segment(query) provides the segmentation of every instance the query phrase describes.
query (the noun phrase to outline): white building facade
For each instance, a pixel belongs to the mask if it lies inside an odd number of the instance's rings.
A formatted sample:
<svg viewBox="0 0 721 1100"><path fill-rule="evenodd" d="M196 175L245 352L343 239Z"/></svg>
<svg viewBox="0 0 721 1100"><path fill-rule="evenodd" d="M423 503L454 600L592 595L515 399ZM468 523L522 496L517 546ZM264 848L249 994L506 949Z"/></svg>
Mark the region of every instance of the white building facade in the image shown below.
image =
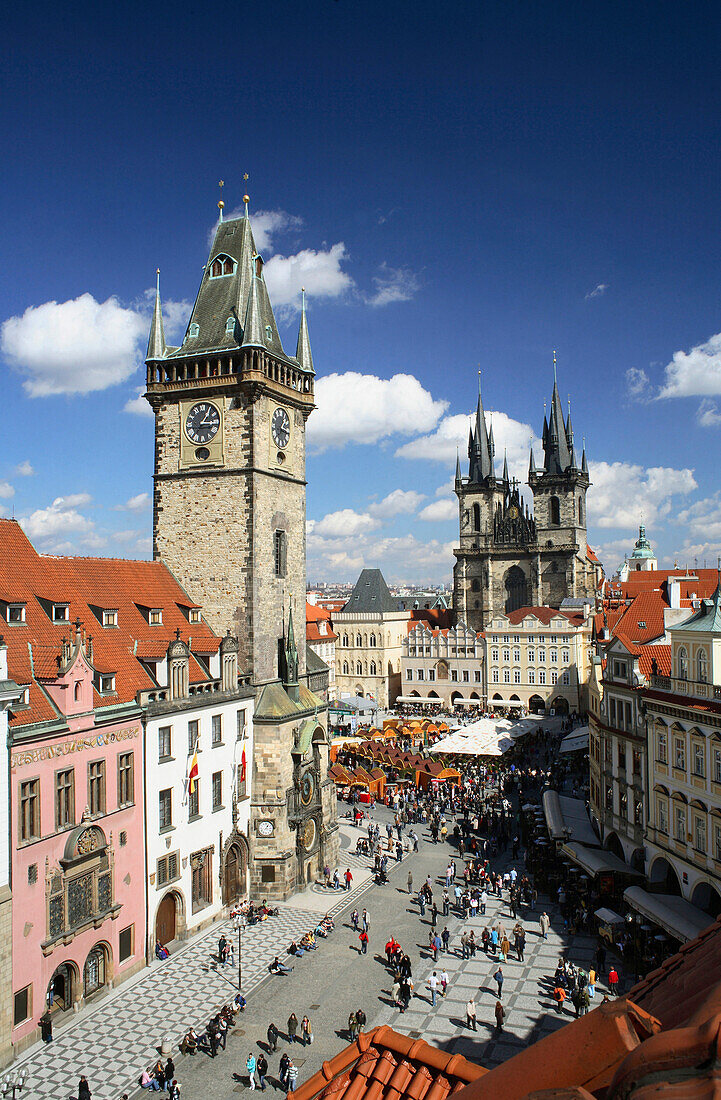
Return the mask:
<svg viewBox="0 0 721 1100"><path fill-rule="evenodd" d="M461 622L448 629L432 628L424 621L417 621L411 628L403 642L401 701L409 703L442 703L445 708L450 709L457 705L480 703L484 697L484 637Z"/></svg>

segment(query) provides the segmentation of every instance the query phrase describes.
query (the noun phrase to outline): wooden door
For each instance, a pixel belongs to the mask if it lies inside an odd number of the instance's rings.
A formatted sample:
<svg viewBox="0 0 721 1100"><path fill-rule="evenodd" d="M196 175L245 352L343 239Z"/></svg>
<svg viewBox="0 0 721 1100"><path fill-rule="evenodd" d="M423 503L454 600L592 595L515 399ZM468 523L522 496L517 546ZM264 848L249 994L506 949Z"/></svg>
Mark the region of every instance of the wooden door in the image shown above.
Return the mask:
<svg viewBox="0 0 721 1100"><path fill-rule="evenodd" d="M226 904L231 904L239 898L241 893L239 873L240 868L240 864L238 848L233 844L227 853L225 871L225 880Z"/></svg>
<svg viewBox="0 0 721 1100"><path fill-rule="evenodd" d="M156 919L156 938L162 945L166 945L171 941L175 939L176 931L176 909L175 900L172 894L168 894L163 898L158 909Z"/></svg>

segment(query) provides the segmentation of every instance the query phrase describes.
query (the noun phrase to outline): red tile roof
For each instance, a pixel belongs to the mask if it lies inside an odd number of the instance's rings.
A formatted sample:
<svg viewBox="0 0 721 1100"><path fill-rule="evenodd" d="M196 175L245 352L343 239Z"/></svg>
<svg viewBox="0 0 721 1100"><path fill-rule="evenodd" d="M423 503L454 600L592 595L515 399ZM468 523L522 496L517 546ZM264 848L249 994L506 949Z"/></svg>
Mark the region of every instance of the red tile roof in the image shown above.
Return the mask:
<svg viewBox="0 0 721 1100"><path fill-rule="evenodd" d="M197 607L162 562L38 555L17 521L0 519L0 586L10 601L25 604L25 622L3 628L8 654L9 676L22 686L30 685L30 708L13 711L10 728L56 717L57 712L37 683L56 677L62 639L74 633L73 621L79 620L93 640L93 664L97 671L116 674L116 690L111 696L95 693L94 702L97 707L132 701L138 691L156 686L140 661L162 660L177 629L194 653L206 655L217 652L220 640L204 622L189 624L188 609ZM69 621L53 622L51 616L53 602L69 604ZM197 683L209 678L202 665L193 658L190 669L191 682ZM103 627L103 610L117 610L118 627ZM162 625L150 625L145 609L162 609Z"/></svg>
<svg viewBox="0 0 721 1100"><path fill-rule="evenodd" d="M653 674L671 676L671 645L644 645L639 648L639 669L642 675L647 678ZM653 664L654 660L656 664L655 674Z"/></svg>
<svg viewBox="0 0 721 1100"><path fill-rule="evenodd" d="M584 616L576 612L569 612L544 606L527 606L508 613L507 617L513 625L517 625L529 616L533 616L545 625L549 625L552 619L560 615L576 626L581 625L584 621Z"/></svg>
<svg viewBox="0 0 721 1100"><path fill-rule="evenodd" d="M613 633L638 645L662 636L664 632L664 607L667 606L660 592L656 591L645 591L636 596L617 622Z"/></svg>

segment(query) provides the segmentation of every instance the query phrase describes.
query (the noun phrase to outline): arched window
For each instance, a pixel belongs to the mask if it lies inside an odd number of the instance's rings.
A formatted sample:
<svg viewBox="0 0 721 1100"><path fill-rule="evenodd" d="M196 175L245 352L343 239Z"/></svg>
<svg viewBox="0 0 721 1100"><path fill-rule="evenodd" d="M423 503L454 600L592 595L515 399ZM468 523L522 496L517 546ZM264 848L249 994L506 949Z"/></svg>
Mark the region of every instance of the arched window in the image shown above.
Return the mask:
<svg viewBox="0 0 721 1100"><path fill-rule="evenodd" d="M678 674L679 678L683 680L688 680L688 657L685 647L679 647L677 652Z"/></svg>
<svg viewBox="0 0 721 1100"><path fill-rule="evenodd" d="M497 668L494 668L492 672L492 682L494 683L498 683L499 681L499 672Z"/></svg>
<svg viewBox="0 0 721 1100"><path fill-rule="evenodd" d="M532 685L535 683L535 670L529 669L527 673L528 683Z"/></svg>
<svg viewBox="0 0 721 1100"><path fill-rule="evenodd" d="M566 665L569 663L570 657L569 650L565 648L562 652L562 663Z"/></svg>
<svg viewBox="0 0 721 1100"><path fill-rule="evenodd" d="M234 335L235 329L235 318L231 316L226 319L226 335Z"/></svg>
<svg viewBox="0 0 721 1100"><path fill-rule="evenodd" d="M493 662L497 663L499 659L499 650L494 648L491 652L491 658Z"/></svg>
<svg viewBox="0 0 721 1100"><path fill-rule="evenodd" d="M550 524L556 526L560 526L560 504L558 496L552 496L550 499Z"/></svg>
<svg viewBox="0 0 721 1100"><path fill-rule="evenodd" d="M472 581L471 587L473 592L480 592L480 582L477 578Z"/></svg>
<svg viewBox="0 0 721 1100"><path fill-rule="evenodd" d="M363 674L362 671L362 663L358 660L356 667L356 674L360 676Z"/></svg>
<svg viewBox="0 0 721 1100"><path fill-rule="evenodd" d="M344 675L349 675L349 666L347 661L343 662L342 670Z"/></svg>
<svg viewBox="0 0 721 1100"><path fill-rule="evenodd" d="M506 593L505 612L509 613L522 607L527 604L527 584L526 577L522 569L518 566L512 566L508 571L505 578L505 587Z"/></svg>
<svg viewBox="0 0 721 1100"><path fill-rule="evenodd" d="M361 648L362 648L362 638L360 634L356 634L356 647Z"/></svg>
<svg viewBox="0 0 721 1100"><path fill-rule="evenodd" d="M81 700L82 681L76 681L74 688L74 699L77 703Z"/></svg>
<svg viewBox="0 0 721 1100"><path fill-rule="evenodd" d="M199 334L199 326L196 322L189 325L188 338L197 338Z"/></svg>
<svg viewBox="0 0 721 1100"><path fill-rule="evenodd" d="M513 653L513 657L514 663L520 663L520 649L514 649Z"/></svg>
<svg viewBox="0 0 721 1100"><path fill-rule="evenodd" d="M535 660L535 650L531 648L528 649L527 659L529 663L533 663Z"/></svg>
<svg viewBox="0 0 721 1100"><path fill-rule="evenodd" d="M707 657L705 649L699 649L697 657L697 677L699 681L703 683L707 682Z"/></svg>
<svg viewBox="0 0 721 1100"><path fill-rule="evenodd" d="M233 274L234 268L234 261L228 256L224 254L220 254L211 262L211 278L216 278Z"/></svg>
<svg viewBox="0 0 721 1100"><path fill-rule="evenodd" d="M506 669L503 670L503 679L504 683L510 683L510 670L506 668Z"/></svg>
<svg viewBox="0 0 721 1100"><path fill-rule="evenodd" d="M546 681L546 675L545 670L541 669L538 674L538 683L541 685L545 685Z"/></svg>
<svg viewBox="0 0 721 1100"><path fill-rule="evenodd" d="M475 531L480 531L480 505L474 502L472 512L473 510L473 527Z"/></svg>
<svg viewBox="0 0 721 1100"><path fill-rule="evenodd" d="M549 662L554 665L558 663L558 654L556 649L551 649L549 656Z"/></svg>
<svg viewBox="0 0 721 1100"><path fill-rule="evenodd" d="M342 646L347 648L349 646L349 642L348 635L344 634L342 638Z"/></svg>
<svg viewBox="0 0 721 1100"><path fill-rule="evenodd" d="M539 663L545 663L546 657L545 649L539 647L537 657Z"/></svg>
<svg viewBox="0 0 721 1100"><path fill-rule="evenodd" d="M371 661L369 670L371 676L376 676L377 672L376 669L376 665L375 661Z"/></svg>
<svg viewBox="0 0 721 1100"><path fill-rule="evenodd" d="M582 526L584 521L583 516L583 499L579 495L578 502L578 523Z"/></svg>
<svg viewBox="0 0 721 1100"><path fill-rule="evenodd" d="M375 634L371 633L369 641L369 644L371 648L375 648L376 646L376 638Z"/></svg>
<svg viewBox="0 0 721 1100"><path fill-rule="evenodd" d="M510 661L510 652L508 649L504 649L503 652L503 658L504 662L506 662Z"/></svg>

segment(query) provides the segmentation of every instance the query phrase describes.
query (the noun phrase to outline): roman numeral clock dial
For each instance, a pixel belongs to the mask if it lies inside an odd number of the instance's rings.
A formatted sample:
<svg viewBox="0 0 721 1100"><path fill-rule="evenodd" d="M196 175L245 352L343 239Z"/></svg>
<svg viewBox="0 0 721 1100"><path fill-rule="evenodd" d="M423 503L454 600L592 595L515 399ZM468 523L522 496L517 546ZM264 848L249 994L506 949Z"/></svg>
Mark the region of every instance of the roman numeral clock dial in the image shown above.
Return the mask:
<svg viewBox="0 0 721 1100"><path fill-rule="evenodd" d="M220 413L216 406L208 402L200 402L193 405L188 412L185 425L185 431L190 441L196 444L206 444L214 438L220 428Z"/></svg>
<svg viewBox="0 0 721 1100"><path fill-rule="evenodd" d="M285 449L289 443L290 435L290 420L287 411L281 407L277 407L272 415L271 424L272 437L274 442L279 449Z"/></svg>

